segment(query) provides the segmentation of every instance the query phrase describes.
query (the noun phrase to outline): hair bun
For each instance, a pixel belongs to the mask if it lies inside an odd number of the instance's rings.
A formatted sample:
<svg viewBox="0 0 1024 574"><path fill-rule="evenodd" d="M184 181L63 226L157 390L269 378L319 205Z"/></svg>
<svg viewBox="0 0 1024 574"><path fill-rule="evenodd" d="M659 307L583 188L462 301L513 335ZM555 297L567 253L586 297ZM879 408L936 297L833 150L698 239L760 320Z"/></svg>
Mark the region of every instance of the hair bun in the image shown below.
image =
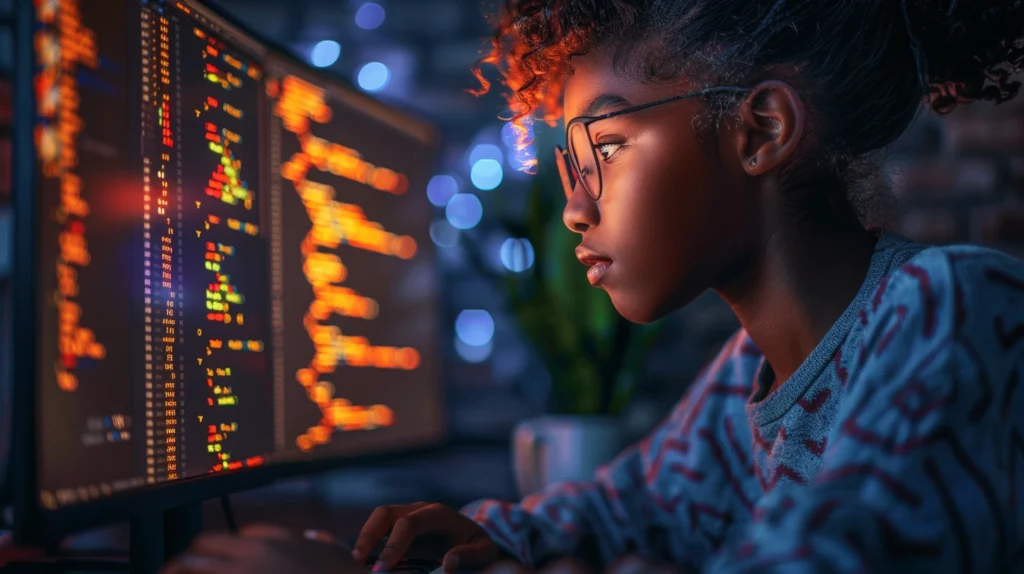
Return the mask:
<svg viewBox="0 0 1024 574"><path fill-rule="evenodd" d="M917 62L920 81L930 100L932 109L939 112L949 112L959 104L982 99L999 103L1015 98L1021 82L1011 81L1011 76L1022 69L1024 62L1024 0L900 0L912 48Z"/></svg>

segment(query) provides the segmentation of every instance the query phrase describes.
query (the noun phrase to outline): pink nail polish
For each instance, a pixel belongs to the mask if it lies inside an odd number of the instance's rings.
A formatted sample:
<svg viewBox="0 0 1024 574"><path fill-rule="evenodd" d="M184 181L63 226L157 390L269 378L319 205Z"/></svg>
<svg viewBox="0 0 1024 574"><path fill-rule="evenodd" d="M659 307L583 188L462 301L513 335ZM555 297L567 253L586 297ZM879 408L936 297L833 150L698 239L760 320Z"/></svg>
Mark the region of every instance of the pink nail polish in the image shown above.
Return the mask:
<svg viewBox="0 0 1024 574"><path fill-rule="evenodd" d="M381 572L384 570L381 562L376 562L378 563L375 563L371 570L371 572Z"/></svg>

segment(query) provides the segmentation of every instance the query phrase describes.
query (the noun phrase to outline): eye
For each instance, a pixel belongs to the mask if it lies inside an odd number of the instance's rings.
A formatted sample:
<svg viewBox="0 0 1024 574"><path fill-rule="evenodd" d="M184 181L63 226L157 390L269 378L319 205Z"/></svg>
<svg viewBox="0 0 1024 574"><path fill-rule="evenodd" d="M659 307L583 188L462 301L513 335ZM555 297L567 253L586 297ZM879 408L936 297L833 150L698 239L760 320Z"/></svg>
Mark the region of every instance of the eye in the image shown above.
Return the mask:
<svg viewBox="0 0 1024 574"><path fill-rule="evenodd" d="M594 146L598 152L602 160L607 161L623 146L619 143L601 143Z"/></svg>

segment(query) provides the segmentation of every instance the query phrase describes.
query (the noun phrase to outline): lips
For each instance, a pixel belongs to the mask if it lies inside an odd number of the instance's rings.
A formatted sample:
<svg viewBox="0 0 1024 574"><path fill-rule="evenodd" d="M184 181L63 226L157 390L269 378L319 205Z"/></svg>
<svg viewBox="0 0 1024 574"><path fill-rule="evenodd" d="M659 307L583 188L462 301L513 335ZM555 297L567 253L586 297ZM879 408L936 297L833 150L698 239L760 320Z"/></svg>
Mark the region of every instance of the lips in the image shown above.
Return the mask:
<svg viewBox="0 0 1024 574"><path fill-rule="evenodd" d="M582 245L575 249L578 260L589 268L587 272L587 277L592 286L596 286L601 282L613 263L610 257L594 251Z"/></svg>

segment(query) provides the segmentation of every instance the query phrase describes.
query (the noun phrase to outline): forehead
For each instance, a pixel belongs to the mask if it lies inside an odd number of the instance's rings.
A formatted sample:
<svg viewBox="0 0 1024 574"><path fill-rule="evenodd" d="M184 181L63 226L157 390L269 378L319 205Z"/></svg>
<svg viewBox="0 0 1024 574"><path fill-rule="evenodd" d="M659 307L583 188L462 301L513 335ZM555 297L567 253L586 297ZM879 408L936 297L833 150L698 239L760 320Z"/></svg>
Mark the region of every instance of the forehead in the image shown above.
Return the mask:
<svg viewBox="0 0 1024 574"><path fill-rule="evenodd" d="M573 73L566 78L563 105L563 120L568 121L581 115L599 115L617 108L649 102L675 93L679 86L643 83L616 66L610 50L593 50L581 56L574 56L571 61ZM598 109L586 109L598 98L607 103L621 99L620 105L605 105ZM612 98L601 96L618 96Z"/></svg>

